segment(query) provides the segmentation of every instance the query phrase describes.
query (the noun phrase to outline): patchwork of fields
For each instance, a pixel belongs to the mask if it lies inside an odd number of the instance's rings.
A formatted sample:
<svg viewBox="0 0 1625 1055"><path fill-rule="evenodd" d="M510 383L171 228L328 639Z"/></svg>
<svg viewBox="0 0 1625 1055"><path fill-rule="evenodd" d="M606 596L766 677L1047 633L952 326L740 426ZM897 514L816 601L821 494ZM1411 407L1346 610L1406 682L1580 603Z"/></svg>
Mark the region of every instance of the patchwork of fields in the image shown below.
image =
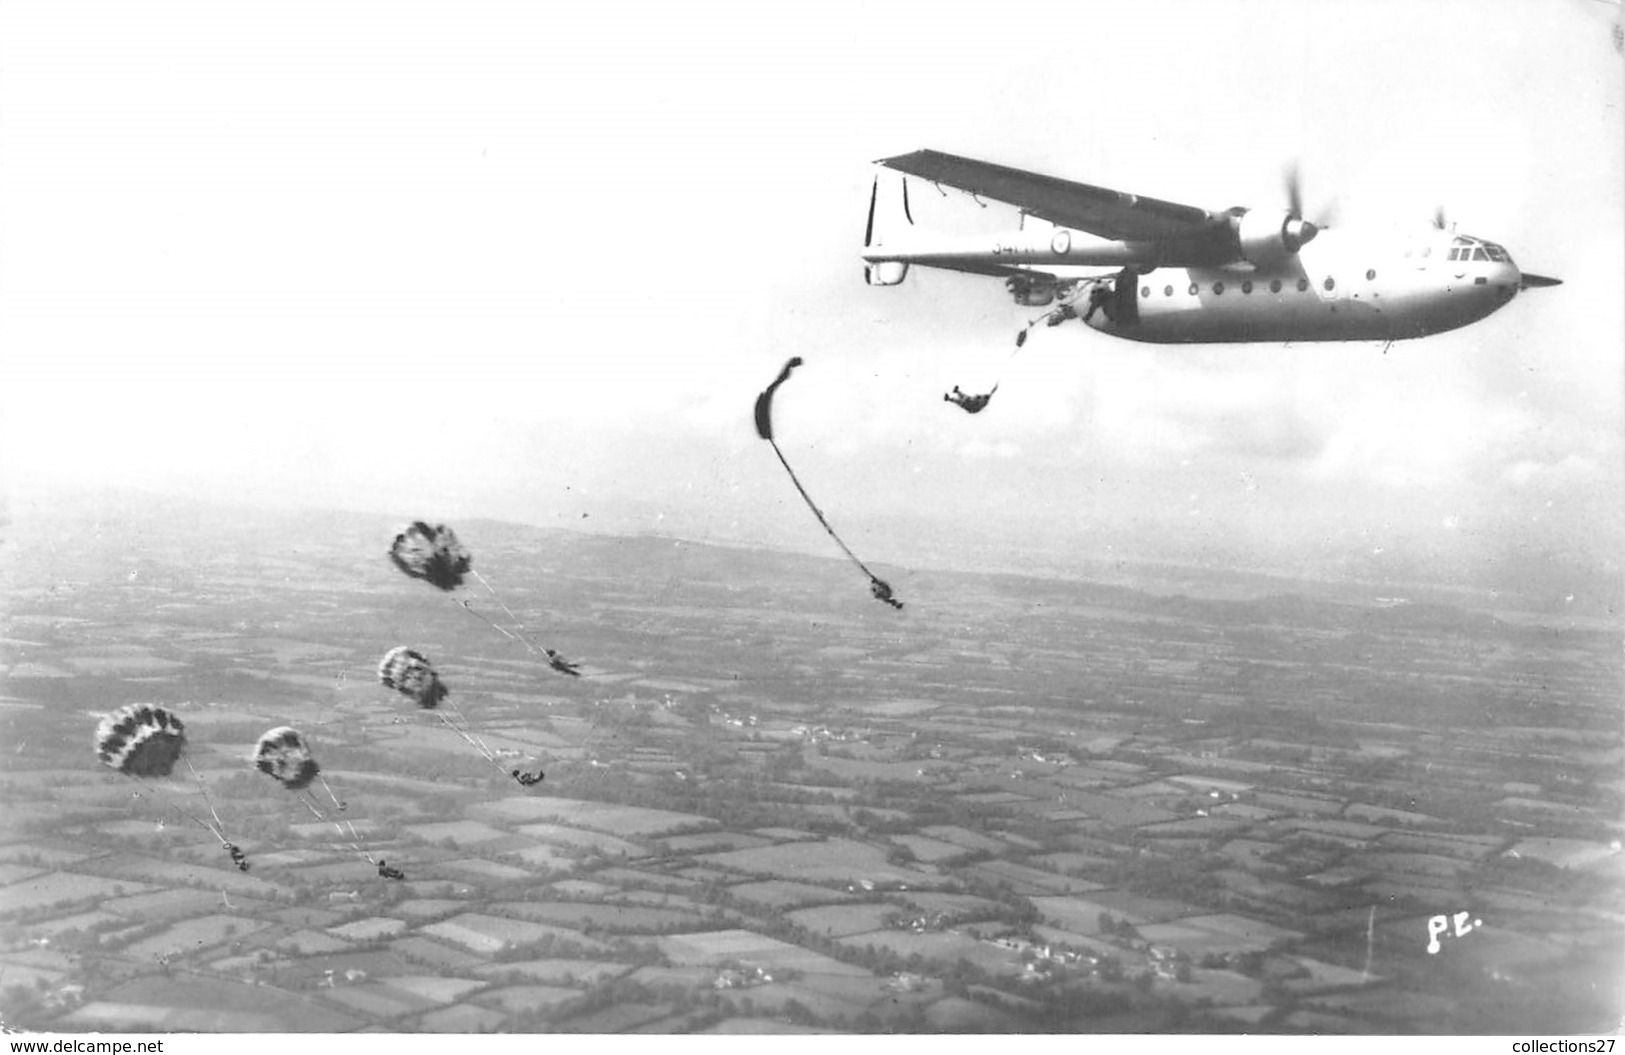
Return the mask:
<svg viewBox="0 0 1625 1055"><path fill-rule="evenodd" d="M1578 1032L1613 1010L1593 982L1621 978L1622 868L1618 642L1585 627L1531 627L1451 608L1422 616L1341 601L1206 602L1083 584L962 575L905 614L834 597L819 560L535 533L490 525L489 566L505 568L512 604L586 662L582 679L562 679L415 584L349 555L374 551L387 526L360 516L272 561L263 523L195 539L164 522L109 565L16 542L21 588L5 618L3 742L17 745L0 779L0 1010L7 1024L72 1031L995 1031ZM88 743L99 714L132 700L162 701L187 723L197 776L140 784L97 765ZM498 761L372 681L379 654L404 640L432 648L469 729ZM334 796L286 793L245 762L260 731L292 722L308 736ZM1461 911L1482 922L1429 953L1429 919ZM212 809L251 864L239 872L199 822ZM547 771L530 789L505 777L508 766ZM718 581L748 583L716 607Z"/></svg>

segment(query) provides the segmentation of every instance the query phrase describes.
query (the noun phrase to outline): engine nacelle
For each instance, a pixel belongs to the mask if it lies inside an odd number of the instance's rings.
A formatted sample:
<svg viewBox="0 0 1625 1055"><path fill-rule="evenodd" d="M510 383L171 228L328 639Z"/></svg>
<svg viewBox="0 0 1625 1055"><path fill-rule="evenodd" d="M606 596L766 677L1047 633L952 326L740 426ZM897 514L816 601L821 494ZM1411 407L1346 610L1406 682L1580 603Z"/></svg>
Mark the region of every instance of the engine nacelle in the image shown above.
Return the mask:
<svg viewBox="0 0 1625 1055"><path fill-rule="evenodd" d="M1319 233L1315 225L1289 213L1252 209L1242 213L1233 220L1238 253L1248 262L1262 266L1277 265L1296 253Z"/></svg>
<svg viewBox="0 0 1625 1055"><path fill-rule="evenodd" d="M883 286L894 286L902 283L908 274L909 263L901 261L885 261L865 265L865 280L867 284Z"/></svg>
<svg viewBox="0 0 1625 1055"><path fill-rule="evenodd" d="M1050 280L1023 275L1016 275L1007 279L1005 284L1016 304L1031 307L1039 307L1046 306L1054 301L1057 292L1056 283Z"/></svg>

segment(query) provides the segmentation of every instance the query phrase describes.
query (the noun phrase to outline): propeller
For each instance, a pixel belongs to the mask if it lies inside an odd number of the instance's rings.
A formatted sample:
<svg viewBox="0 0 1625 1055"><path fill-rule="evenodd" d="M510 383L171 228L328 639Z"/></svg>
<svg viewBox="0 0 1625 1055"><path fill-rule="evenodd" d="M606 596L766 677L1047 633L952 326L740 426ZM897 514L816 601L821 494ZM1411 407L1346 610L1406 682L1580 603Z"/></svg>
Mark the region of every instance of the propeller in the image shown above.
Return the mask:
<svg viewBox="0 0 1625 1055"><path fill-rule="evenodd" d="M1442 204L1436 207L1433 218L1433 226L1437 229L1442 231L1447 229L1447 223L1445 210Z"/></svg>
<svg viewBox="0 0 1625 1055"><path fill-rule="evenodd" d="M1289 165L1284 172L1289 211L1294 217L1302 217L1301 172L1295 161Z"/></svg>
<svg viewBox="0 0 1625 1055"><path fill-rule="evenodd" d="M1287 167L1284 174L1286 195L1288 202L1289 218L1282 231L1282 240L1289 252L1296 253L1319 233L1319 226L1303 218L1301 175L1298 165L1295 161Z"/></svg>

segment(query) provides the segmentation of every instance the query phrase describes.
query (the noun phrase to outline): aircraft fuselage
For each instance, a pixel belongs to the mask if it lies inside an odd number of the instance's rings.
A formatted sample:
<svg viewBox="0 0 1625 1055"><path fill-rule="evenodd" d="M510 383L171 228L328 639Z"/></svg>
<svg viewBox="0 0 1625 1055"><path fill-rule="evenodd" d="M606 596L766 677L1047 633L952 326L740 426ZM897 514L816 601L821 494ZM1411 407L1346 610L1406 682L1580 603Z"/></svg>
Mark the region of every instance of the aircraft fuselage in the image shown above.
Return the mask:
<svg viewBox="0 0 1625 1055"><path fill-rule="evenodd" d="M1126 339L1154 343L1203 343L1400 340L1451 330L1482 319L1512 300L1520 288L1520 272L1500 247L1440 232L1413 242L1401 252L1373 241L1340 238L1341 231L1325 231L1315 242L1274 268L1160 268L1140 275L1127 270L1105 280L1113 284L1111 300L1085 320L1093 329Z"/></svg>
<svg viewBox="0 0 1625 1055"><path fill-rule="evenodd" d="M1059 302L1058 322L1075 315L1100 332L1135 341L1164 344L1402 340L1452 330L1480 320L1514 299L1525 279L1504 249L1493 243L1432 227L1410 232L1323 229L1312 242L1267 263L1169 261L1167 252L1152 244L1115 242L1062 228L1029 228L994 238L923 239L865 250L865 262L895 270L876 274L883 286L902 280L910 264L976 272L1004 278L1018 304L1038 306ZM1145 260L1163 260L1174 265L1146 269ZM1101 310L1088 310L1094 298L1104 298ZM1101 274L1101 267L1120 267L1116 274Z"/></svg>

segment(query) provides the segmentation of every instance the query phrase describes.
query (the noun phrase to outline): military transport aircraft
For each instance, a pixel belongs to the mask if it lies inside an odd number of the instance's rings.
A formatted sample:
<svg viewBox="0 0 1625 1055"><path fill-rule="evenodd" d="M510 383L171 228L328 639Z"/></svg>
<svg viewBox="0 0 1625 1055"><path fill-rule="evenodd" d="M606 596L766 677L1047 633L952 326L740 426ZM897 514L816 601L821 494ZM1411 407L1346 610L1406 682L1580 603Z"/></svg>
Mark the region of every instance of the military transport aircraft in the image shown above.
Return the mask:
<svg viewBox="0 0 1625 1055"><path fill-rule="evenodd" d="M1559 285L1560 280L1520 271L1500 245L1447 230L1442 214L1410 235L1337 229L1304 220L1296 175L1289 174L1287 211L1237 207L1219 212L1119 192L930 150L922 150L875 162L898 173L898 215L876 216L883 184L877 175L871 199L863 256L866 282L887 286L902 283L911 264L1001 277L1018 305L1053 308L1044 318L1052 327L1073 317L1111 336L1153 343L1201 343L1399 340L1455 329L1489 316L1523 289ZM927 235L915 230L907 196L909 176L1013 205L1021 211L1020 230L995 236L949 237Z"/></svg>

